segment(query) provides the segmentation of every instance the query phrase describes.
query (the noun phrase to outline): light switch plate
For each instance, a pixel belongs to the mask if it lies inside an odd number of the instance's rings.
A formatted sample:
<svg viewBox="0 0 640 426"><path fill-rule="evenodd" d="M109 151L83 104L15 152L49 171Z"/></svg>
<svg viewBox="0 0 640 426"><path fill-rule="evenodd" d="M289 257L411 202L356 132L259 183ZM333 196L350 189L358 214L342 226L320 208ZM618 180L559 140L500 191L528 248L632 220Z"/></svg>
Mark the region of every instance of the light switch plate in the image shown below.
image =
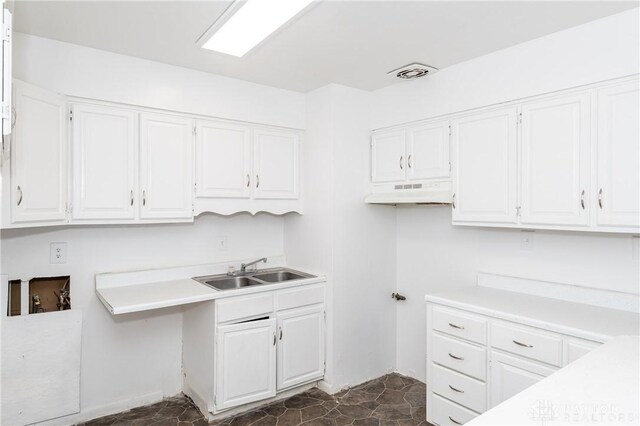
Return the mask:
<svg viewBox="0 0 640 426"><path fill-rule="evenodd" d="M520 242L521 250L526 251L531 251L533 250L534 238L535 233L533 231L525 230L521 230L520 237Z"/></svg>
<svg viewBox="0 0 640 426"><path fill-rule="evenodd" d="M59 264L66 263L67 251L67 242L52 242L50 245L50 264Z"/></svg>

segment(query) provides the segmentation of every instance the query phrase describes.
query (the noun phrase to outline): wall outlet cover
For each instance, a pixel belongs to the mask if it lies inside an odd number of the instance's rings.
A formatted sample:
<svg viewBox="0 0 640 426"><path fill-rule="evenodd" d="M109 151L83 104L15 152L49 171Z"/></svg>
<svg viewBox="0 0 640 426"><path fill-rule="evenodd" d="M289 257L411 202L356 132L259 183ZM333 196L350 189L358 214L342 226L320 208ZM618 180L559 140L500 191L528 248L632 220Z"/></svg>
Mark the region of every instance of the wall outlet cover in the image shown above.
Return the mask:
<svg viewBox="0 0 640 426"><path fill-rule="evenodd" d="M533 250L534 238L535 233L533 231L523 230L522 230L520 234L520 242L521 250L526 251L531 251Z"/></svg>
<svg viewBox="0 0 640 426"><path fill-rule="evenodd" d="M67 242L52 242L50 245L50 264L59 264L66 263L67 251Z"/></svg>

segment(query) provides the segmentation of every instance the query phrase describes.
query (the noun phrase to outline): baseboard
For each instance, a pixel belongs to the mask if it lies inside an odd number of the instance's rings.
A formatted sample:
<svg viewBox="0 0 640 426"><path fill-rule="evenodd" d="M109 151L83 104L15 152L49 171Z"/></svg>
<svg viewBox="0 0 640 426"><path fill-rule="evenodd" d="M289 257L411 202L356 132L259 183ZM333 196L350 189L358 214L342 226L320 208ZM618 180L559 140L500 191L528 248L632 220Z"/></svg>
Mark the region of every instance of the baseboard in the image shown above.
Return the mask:
<svg viewBox="0 0 640 426"><path fill-rule="evenodd" d="M36 425L58 426L65 425L73 425L77 423L82 422L128 410L134 408L159 402L163 400L164 396L162 392L154 392L148 394L95 407L89 407L76 414L57 418L38 423Z"/></svg>

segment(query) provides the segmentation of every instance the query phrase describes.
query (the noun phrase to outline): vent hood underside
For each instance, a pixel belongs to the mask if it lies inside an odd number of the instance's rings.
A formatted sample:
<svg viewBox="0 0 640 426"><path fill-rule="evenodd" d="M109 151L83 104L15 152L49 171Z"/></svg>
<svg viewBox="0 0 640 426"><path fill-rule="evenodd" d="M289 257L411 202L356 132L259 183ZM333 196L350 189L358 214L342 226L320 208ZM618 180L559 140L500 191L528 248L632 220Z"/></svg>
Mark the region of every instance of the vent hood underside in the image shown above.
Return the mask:
<svg viewBox="0 0 640 426"><path fill-rule="evenodd" d="M450 181L441 182L426 184L417 184L389 185L381 187L374 187L372 193L365 197L365 203L372 204L431 204L436 205L451 204L452 200L451 185Z"/></svg>

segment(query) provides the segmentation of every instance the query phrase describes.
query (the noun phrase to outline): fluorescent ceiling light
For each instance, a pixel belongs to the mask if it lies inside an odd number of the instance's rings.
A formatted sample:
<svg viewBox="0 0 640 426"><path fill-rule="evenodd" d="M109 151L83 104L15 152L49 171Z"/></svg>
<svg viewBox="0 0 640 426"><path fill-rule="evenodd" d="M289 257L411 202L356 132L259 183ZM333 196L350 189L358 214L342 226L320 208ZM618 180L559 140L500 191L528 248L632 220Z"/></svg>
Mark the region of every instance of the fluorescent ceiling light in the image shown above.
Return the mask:
<svg viewBox="0 0 640 426"><path fill-rule="evenodd" d="M239 9L235 8L237 11L216 30L216 23L212 28L215 32L202 46L203 48L241 57L313 2L313 0L247 0L241 4Z"/></svg>

